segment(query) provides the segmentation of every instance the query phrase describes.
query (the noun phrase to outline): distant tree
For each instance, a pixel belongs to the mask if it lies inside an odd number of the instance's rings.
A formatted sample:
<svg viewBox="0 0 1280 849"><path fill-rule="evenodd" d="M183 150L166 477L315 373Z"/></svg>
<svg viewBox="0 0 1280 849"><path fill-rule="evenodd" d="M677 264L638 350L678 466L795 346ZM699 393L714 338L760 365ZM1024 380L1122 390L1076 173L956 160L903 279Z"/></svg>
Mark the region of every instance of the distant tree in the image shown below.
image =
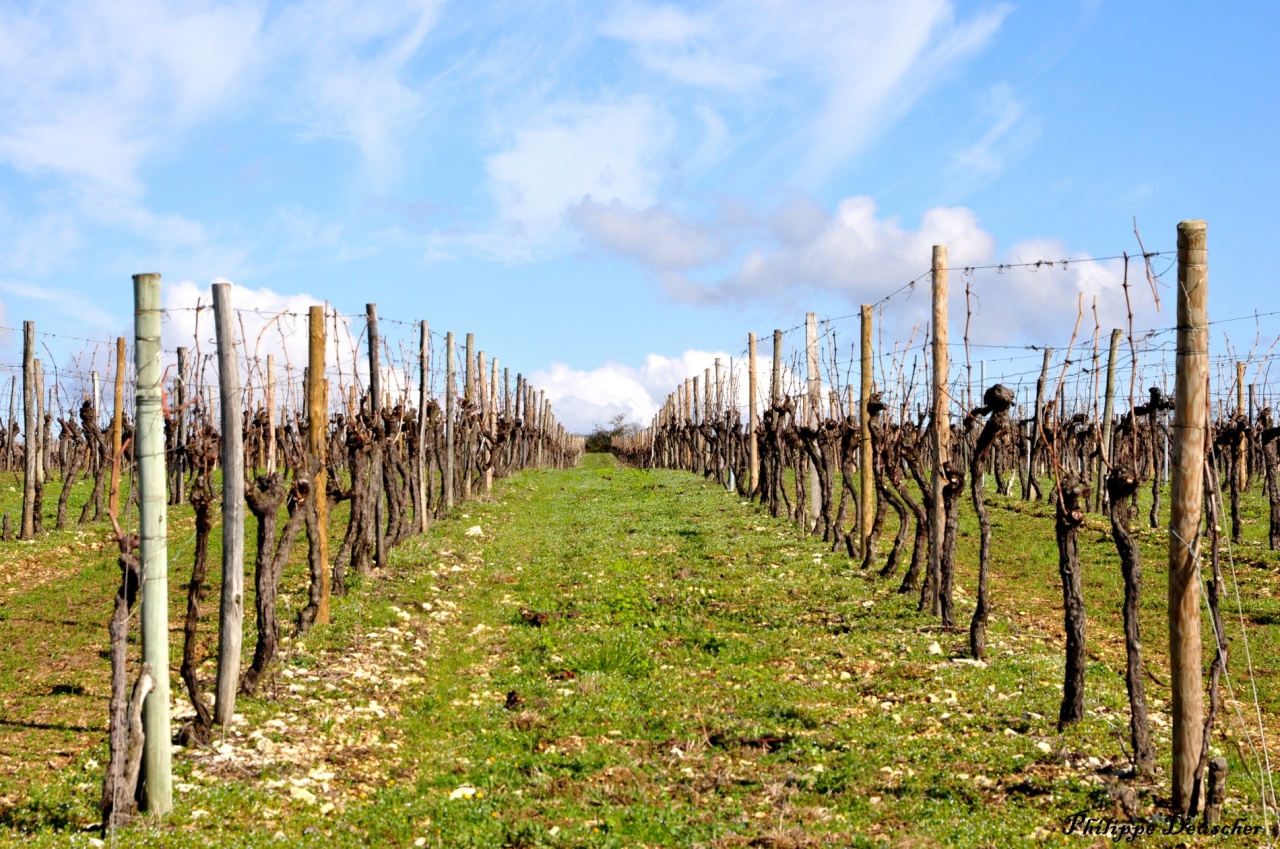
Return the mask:
<svg viewBox="0 0 1280 849"><path fill-rule="evenodd" d="M608 420L608 424L593 423L593 430L586 436L586 452L607 453L611 448L612 440L617 437L633 435L640 431L640 425L627 421L627 413L618 413Z"/></svg>

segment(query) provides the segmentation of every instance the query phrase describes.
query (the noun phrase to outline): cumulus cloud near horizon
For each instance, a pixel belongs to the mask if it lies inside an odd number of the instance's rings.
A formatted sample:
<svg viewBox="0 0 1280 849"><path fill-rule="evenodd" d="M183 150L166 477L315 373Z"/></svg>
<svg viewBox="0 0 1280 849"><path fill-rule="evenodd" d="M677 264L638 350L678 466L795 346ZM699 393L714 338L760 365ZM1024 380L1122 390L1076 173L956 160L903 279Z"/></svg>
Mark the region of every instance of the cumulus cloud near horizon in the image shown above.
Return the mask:
<svg viewBox="0 0 1280 849"><path fill-rule="evenodd" d="M246 395L251 391L259 403L264 398L268 357L273 356L277 403L289 408L302 405L302 375L308 361L308 312L311 306L325 303L306 293L279 293L266 288L252 289L221 278L204 287L188 280L164 286L163 305L169 316L162 326L162 347L169 351L181 346L189 348L196 369L205 369L205 384L217 384L216 335L212 305L212 283L231 283L230 299L236 318L234 329L241 371L240 384ZM341 383L367 383L368 363L357 351L358 333L352 333L351 320L329 311L326 323L326 370L331 382L330 399L337 398ZM384 384L396 395L400 390L395 381L403 376L384 367Z"/></svg>
<svg viewBox="0 0 1280 849"><path fill-rule="evenodd" d="M731 360L737 356L721 351L707 351L690 349L677 356L649 353L639 367L611 361L589 370L574 369L563 363L554 363L547 369L532 373L529 378L532 385L545 391L560 422L571 432L585 434L622 413L628 422L646 426L670 393L689 376L703 376L709 367L714 375L715 361L720 360L726 382ZM738 395L745 395L745 387L738 385Z"/></svg>
<svg viewBox="0 0 1280 849"><path fill-rule="evenodd" d="M876 303L915 280L927 292L933 245L947 245L953 324L963 323L965 285L971 287L975 338L996 344L1021 339L1052 344L1069 337L1080 302L1088 314L1096 297L1099 320L1104 328L1125 326L1128 310L1123 289L1124 260L1098 260L1055 239L1029 238L1000 249L994 236L982 227L975 212L965 207L937 207L927 210L913 229L895 216L882 214L870 196L847 197L829 211L807 195L798 194L748 223L739 209L735 221L719 216L704 221L661 206L631 208L616 202L604 206L585 199L569 216L586 245L634 261L646 269L668 297L678 302L707 305L753 302L789 303L808 293L834 295L850 304ZM929 319L928 296L896 299L885 309L886 328L897 332ZM1141 263L1130 263L1129 276L1133 306L1138 327L1157 319Z"/></svg>

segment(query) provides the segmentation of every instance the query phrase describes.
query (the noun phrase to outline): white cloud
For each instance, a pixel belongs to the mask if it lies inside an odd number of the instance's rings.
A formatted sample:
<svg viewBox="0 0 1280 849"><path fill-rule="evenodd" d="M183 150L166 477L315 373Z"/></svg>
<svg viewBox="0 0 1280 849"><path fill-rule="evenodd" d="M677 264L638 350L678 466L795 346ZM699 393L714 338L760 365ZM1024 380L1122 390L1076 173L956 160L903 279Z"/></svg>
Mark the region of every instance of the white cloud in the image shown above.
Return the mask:
<svg viewBox="0 0 1280 849"><path fill-rule="evenodd" d="M515 132L510 147L485 159L491 190L503 218L524 241L536 243L549 239L563 223L566 211L588 199L604 204L616 200L631 206L650 206L659 182L655 159L665 134L658 111L648 101L638 98L623 102L556 107Z"/></svg>
<svg viewBox="0 0 1280 849"><path fill-rule="evenodd" d="M629 210L621 205L582 205L572 218L585 237L598 246L634 260L650 269L672 299L694 303L757 301L789 302L806 293L832 294L851 305L876 302L913 280L926 292L933 245L946 245L951 272L952 316L963 316L963 293L966 267L1006 265L974 272L975 332L991 342L1020 337L1042 341L1068 335L1076 313L1077 295L1084 293L1086 309L1097 294L1101 319L1107 327L1123 326L1126 314L1122 289L1123 261L1096 262L1056 240L1030 238L999 252L994 235L982 228L974 212L964 207L938 207L925 212L917 228L908 228L895 216L882 217L871 197L847 197L830 213L806 196L797 194L755 222L722 220L710 225L686 220L665 209ZM900 331L928 320L929 297L899 298L888 311L886 319ZM1130 268L1135 308L1140 324L1155 320L1140 265ZM1020 264L1052 259L1055 264L1026 269ZM734 262L726 271L720 262L731 254ZM1058 260L1075 259L1064 266Z"/></svg>
<svg viewBox="0 0 1280 849"><path fill-rule="evenodd" d="M792 144L804 151L798 177L803 184L817 183L905 113L928 87L988 45L1012 7L1000 3L959 21L949 0L904 0L895 3L861 0L832 3L821 0L723 0L699 15L669 5L623 4L601 28L604 35L629 42L640 64L681 85L753 94L751 103L806 104L807 117L801 118Z"/></svg>
<svg viewBox="0 0 1280 849"><path fill-rule="evenodd" d="M677 81L696 86L735 89L749 88L773 76L772 72L752 62L734 57L717 42L729 22L726 17L713 14L694 15L673 6L646 7L637 3L623 3L602 27L602 34L631 43L642 64Z"/></svg>
<svg viewBox="0 0 1280 849"><path fill-rule="evenodd" d="M50 211L28 220L17 220L10 216L0 216L0 271L21 274L42 275L57 265L81 243L81 234L72 216L64 211Z"/></svg>
<svg viewBox="0 0 1280 849"><path fill-rule="evenodd" d="M1076 346L1083 344L1092 333L1092 300L1096 295L1100 322L1104 336L1110 328L1127 328L1128 311L1122 286L1124 278L1124 260L1096 261L1055 239L1032 239L1014 244L1005 253L990 261L1012 264L1033 264L1040 260L1074 258L1071 262L1038 267L1011 267L1006 270L988 270L975 277L974 288L976 295L974 326L995 339L1025 338L1062 345L1069 341L1081 294L1085 313ZM1156 311L1140 257L1130 262L1129 275L1130 293L1137 329L1168 323ZM962 284L953 274L952 288Z"/></svg>
<svg viewBox="0 0 1280 849"><path fill-rule="evenodd" d="M948 0L912 0L889 4L868 0L861 3L823 4L816 15L797 15L783 3L770 3L776 15L767 22L781 43L778 47L804 66L814 67L825 90L825 101L814 125L805 130L806 136L815 140L800 171L802 182L820 181L885 128L900 119L934 82L986 47L1012 7L996 4L964 21L958 21Z"/></svg>
<svg viewBox="0 0 1280 849"><path fill-rule="evenodd" d="M335 138L356 144L375 184L384 188L399 172L403 132L424 112L425 100L411 78L413 65L444 4L441 0L327 0L292 4L271 23L263 43L274 73L286 73L291 82L293 106L285 113L307 138Z"/></svg>
<svg viewBox="0 0 1280 849"><path fill-rule="evenodd" d="M927 270L933 244L948 244L954 264L972 264L992 253L995 239L979 227L975 215L966 208L936 208L925 212L918 230L905 229L896 217L881 218L871 197L853 197L843 200L832 215L806 197L797 194L762 220L751 222L718 222L714 227L688 222L663 209L629 211L617 204L603 209L584 205L572 219L590 240L619 254L636 259L656 271L672 298L689 302L712 302L728 300L771 299L801 290L833 291L856 301L901 285ZM707 280L686 274L716 261L735 248L746 249L730 273Z"/></svg>
<svg viewBox="0 0 1280 849"><path fill-rule="evenodd" d="M0 8L0 165L53 185L55 191L36 196L46 208L52 247L77 248L74 236L90 224L139 236L155 247L130 254L193 275L239 272L253 241L231 248L215 243L220 236L187 215L153 209L148 179L156 164L180 157L190 136L217 120L252 110L297 129L304 138L334 138L349 142L360 151L365 180L379 186L397 174L404 131L422 112L423 102L410 77L413 63L442 6L440 0L330 0L292 3L273 10L265 0L196 1L115 0L72 4L9 4ZM21 271L34 265L20 242L12 247L0 267Z"/></svg>
<svg viewBox="0 0 1280 849"><path fill-rule="evenodd" d="M616 200L608 204L601 204L587 198L569 211L570 220L589 240L614 253L634 257L647 266L662 271L688 268L702 265L720 258L726 252L720 235L713 227L688 223L659 205L638 211L631 210Z"/></svg>
<svg viewBox="0 0 1280 849"><path fill-rule="evenodd" d="M588 371L573 369L562 363L553 363L549 369L533 373L528 379L534 387L545 391L560 422L571 432L588 433L598 424L603 424L619 413L625 414L630 422L647 425L670 393L688 377L696 375L701 379L708 367L714 369L715 359L720 358L726 377L732 354L688 349L677 358L650 353L639 367L610 362Z"/></svg>
<svg viewBox="0 0 1280 849"><path fill-rule="evenodd" d="M15 298L57 305L61 310L61 315L68 319L78 321L84 326L97 330L110 329L118 326L117 318L81 293L63 288L35 284L19 280L0 280L0 291Z"/></svg>
<svg viewBox="0 0 1280 849"><path fill-rule="evenodd" d="M1002 83L992 88L986 95L983 110L991 122L984 134L972 144L955 153L946 177L954 186L953 193L964 194L990 182L1002 174L1008 162L1024 153L1040 136L1041 124L1036 116L1029 114L1024 104L1018 99L1009 85Z"/></svg>
<svg viewBox="0 0 1280 849"><path fill-rule="evenodd" d="M145 159L195 122L209 116L227 102L250 61L261 13L251 4L174 4L153 0L126 3L46 4L0 11L0 31L10 35L0 43L0 127L0 158L19 170L37 174L50 173L136 197L143 191L139 174Z"/></svg>
<svg viewBox="0 0 1280 849"><path fill-rule="evenodd" d="M308 312L311 306L323 303L308 294L281 294L265 288L254 289L231 283L230 300L236 315L234 330L242 370L240 375L242 389L252 383L256 400L264 398L268 355L275 356L277 402L296 409L302 402L302 375L308 361ZM190 349L193 362L203 363L206 385L217 385L216 342L211 286L202 287L188 280L162 286L163 307L168 313L162 328L162 347L170 351L182 346ZM367 361L355 351L357 342L349 319L338 315L335 334L334 314L329 310L326 325L326 372L330 377L332 401L342 397L357 375L367 379Z"/></svg>

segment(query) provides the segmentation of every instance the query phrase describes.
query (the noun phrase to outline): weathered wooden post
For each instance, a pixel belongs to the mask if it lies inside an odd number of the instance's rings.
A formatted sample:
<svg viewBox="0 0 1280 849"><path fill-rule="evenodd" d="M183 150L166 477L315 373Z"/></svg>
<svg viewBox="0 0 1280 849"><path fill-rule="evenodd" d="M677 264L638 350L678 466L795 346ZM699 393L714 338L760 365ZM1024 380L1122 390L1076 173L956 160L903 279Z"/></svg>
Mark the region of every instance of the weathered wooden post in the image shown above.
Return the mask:
<svg viewBox="0 0 1280 849"><path fill-rule="evenodd" d="M476 444L475 449L478 463L483 456L483 445L486 440L489 426L490 405L489 396L489 383L486 376L487 365L485 351L478 351L476 357L476 402L479 408L479 415L476 428ZM483 493L488 496L491 492L492 480L492 465L490 464L484 468L481 483Z"/></svg>
<svg viewBox="0 0 1280 849"><path fill-rule="evenodd" d="M875 509L876 495L874 476L874 465L870 418L868 407L873 390L872 355L872 305L864 303L861 307L861 342L859 427L860 431L860 496L858 505L859 517L859 549L865 555L870 538Z"/></svg>
<svg viewBox="0 0 1280 849"><path fill-rule="evenodd" d="M46 481L46 455L47 449L44 425L46 411L42 359L34 358L32 364L37 425L35 433L35 509L33 513L34 529L37 533L42 531L42 514L43 492Z"/></svg>
<svg viewBox="0 0 1280 849"><path fill-rule="evenodd" d="M702 413L702 424L707 424L713 421L714 413L712 409L712 402L713 398L711 369L707 367L704 371L704 389ZM711 454L711 446L709 441L703 441L703 471L707 474L711 473L714 460Z"/></svg>
<svg viewBox="0 0 1280 849"><path fill-rule="evenodd" d="M1031 424L1031 432L1028 444L1026 467L1026 475L1023 486L1023 500L1030 500L1033 490L1038 496L1040 491L1036 476L1035 459L1040 433L1043 428L1043 402L1050 360L1053 352L1053 348L1046 348L1043 353L1042 368L1036 386L1036 395Z"/></svg>
<svg viewBox="0 0 1280 849"><path fill-rule="evenodd" d="M34 371L34 354L35 346L33 321L24 321L23 369L24 453L24 483L20 538L26 540L34 539L36 501L38 441L37 433L39 428L35 398Z"/></svg>
<svg viewBox="0 0 1280 849"><path fill-rule="evenodd" d="M474 368L475 334L468 331L465 338L464 355L465 361L463 387L463 438L461 470L461 499L467 502L471 497L473 466L473 429L470 420L470 409L475 400Z"/></svg>
<svg viewBox="0 0 1280 849"><path fill-rule="evenodd" d="M1243 492L1247 487L1248 479L1247 472L1248 460L1247 451L1248 441L1242 436L1233 447L1235 454L1235 476L1237 490ZM1238 417L1243 418L1245 414L1245 376L1246 364L1239 360L1236 364L1236 391L1237 399L1235 412Z"/></svg>
<svg viewBox="0 0 1280 849"><path fill-rule="evenodd" d="M1190 220L1178 224L1177 341L1171 481L1171 513L1169 529L1169 581L1168 598L1171 704L1173 727L1172 795L1174 810L1187 816L1194 795L1195 774L1204 741L1198 541L1200 529L1205 447L1208 425L1208 349L1206 221Z"/></svg>
<svg viewBox="0 0 1280 849"><path fill-rule="evenodd" d="M467 332L465 339L465 356L466 360L464 372L464 398L469 402L474 402L475 360L475 333Z"/></svg>
<svg viewBox="0 0 1280 849"><path fill-rule="evenodd" d="M373 420L376 443L372 457L371 472L373 483L371 490L374 495L374 539L375 543L374 562L378 567L385 566L385 499L382 457L383 446L381 421L382 397L381 364L381 347L378 329L376 303L367 303L366 308L369 365L370 373L370 412Z"/></svg>
<svg viewBox="0 0 1280 849"><path fill-rule="evenodd" d="M454 425L456 401L455 370L455 334L451 331L446 334L445 439L444 496L446 509L451 509L454 505L455 453L454 446L455 438Z"/></svg>
<svg viewBox="0 0 1280 849"><path fill-rule="evenodd" d="M268 354L267 359L266 394L267 429L266 452L266 471L268 475L273 474L276 470L276 455L277 451L276 432L276 388L274 370L274 354Z"/></svg>
<svg viewBox="0 0 1280 849"><path fill-rule="evenodd" d="M123 406L125 359L126 341L124 337L117 337L116 356L116 370L114 388L114 404L111 428L112 446L112 457L108 460L112 462L121 457L123 433ZM115 503L119 485L119 474L112 473L108 503Z"/></svg>
<svg viewBox="0 0 1280 849"><path fill-rule="evenodd" d="M160 349L161 322L160 274L139 274L133 276L135 299L135 424L139 495L139 564L142 571L141 618L142 660L151 670L155 685L144 701L143 714L144 739L142 792L145 809L160 816L172 810L172 799L167 568L167 491Z"/></svg>
<svg viewBox="0 0 1280 849"><path fill-rule="evenodd" d="M929 556L930 580L930 601L932 613L941 613L940 603L941 573L945 528L945 511L943 491L946 480L944 468L949 459L950 425L948 397L949 358L948 354L947 249L945 245L934 245L932 259L932 323L933 327L932 376L932 442L934 461L931 473L931 485L933 497L933 510L931 518Z"/></svg>
<svg viewBox="0 0 1280 849"><path fill-rule="evenodd" d="M980 360L980 378L979 389L985 394L986 389L988 388L986 372L986 365L985 360ZM978 484L980 488L985 489L985 465ZM970 411L966 410L966 414Z"/></svg>
<svg viewBox="0 0 1280 849"><path fill-rule="evenodd" d="M759 489L759 459L757 433L758 421L758 383L756 337L754 333L748 333L749 364L748 421L748 442L749 462L748 497L754 497Z"/></svg>
<svg viewBox="0 0 1280 849"><path fill-rule="evenodd" d="M1118 351L1123 329L1115 328L1111 333L1107 367L1105 395L1097 476L1098 502L1099 508L1103 502L1104 476L1112 458L1113 425L1115 392L1115 380Z"/></svg>
<svg viewBox="0 0 1280 849"><path fill-rule="evenodd" d="M546 416L548 408L548 404L545 398L545 390L539 389L537 405L536 409L538 413L537 434L538 432L537 460L536 460L538 467L542 467L544 460L544 445L547 433Z"/></svg>
<svg viewBox="0 0 1280 849"><path fill-rule="evenodd" d="M214 722L230 726L238 686L243 632L244 538L244 461L240 390L234 326L236 320L231 302L231 283L216 283L212 286L217 348L221 433L221 462L223 473L222 538L223 542L221 600L219 627L218 668L214 714Z"/></svg>
<svg viewBox="0 0 1280 849"><path fill-rule="evenodd" d="M493 442L497 432L498 404L498 390L499 358L493 357L490 367L490 377L488 389L487 413L485 421L490 440L490 458L489 465L486 471L486 493L490 492L495 468L498 462L498 456L496 446Z"/></svg>
<svg viewBox="0 0 1280 849"><path fill-rule="evenodd" d="M418 508L417 525L420 533L424 533L428 530L427 501L427 481L428 461L426 448L427 434L427 408L429 401L429 329L427 320L422 320L420 324L419 367L420 372L417 427L417 470Z"/></svg>
<svg viewBox="0 0 1280 849"><path fill-rule="evenodd" d="M189 349L181 345L177 350L177 374L175 378L175 399L178 405L174 412L177 426L177 450L174 456L174 473L175 478L174 497L174 504L185 503L186 446L188 437L188 416L185 407L188 398L187 387L187 376L189 369Z"/></svg>
<svg viewBox="0 0 1280 849"><path fill-rule="evenodd" d="M773 333L772 368L771 375L770 398L771 406L777 407L781 402L782 345L783 331L776 328Z"/></svg>
<svg viewBox="0 0 1280 849"><path fill-rule="evenodd" d="M821 420L821 379L818 366L818 341L816 313L810 312L806 314L806 359L808 408L805 422L810 427L817 428ZM816 464L810 459L805 463L808 470L808 498L809 524L807 530L815 528L822 510L819 478Z"/></svg>
<svg viewBox="0 0 1280 849"><path fill-rule="evenodd" d="M316 608L315 623L323 625L330 622L331 573L328 562L327 468L328 383L325 375L326 319L324 306L314 305L309 308L308 363L306 392L308 415L307 439L308 449L314 468L311 490L317 538L312 556L317 560L312 565L313 573L319 576L320 595Z"/></svg>

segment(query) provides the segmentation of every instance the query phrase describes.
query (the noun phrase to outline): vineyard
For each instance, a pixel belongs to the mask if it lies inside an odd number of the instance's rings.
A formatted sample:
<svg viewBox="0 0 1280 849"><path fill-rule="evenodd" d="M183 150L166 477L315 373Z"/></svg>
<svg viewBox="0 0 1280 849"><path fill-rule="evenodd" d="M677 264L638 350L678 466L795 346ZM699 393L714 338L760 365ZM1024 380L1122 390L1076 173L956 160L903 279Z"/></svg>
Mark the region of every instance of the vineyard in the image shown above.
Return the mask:
<svg viewBox="0 0 1280 849"><path fill-rule="evenodd" d="M382 379L400 374L379 331L375 305L368 305L364 331L368 354L364 384L354 342L347 372L339 359L327 368L326 326L339 327L340 316L316 305L306 315L308 364L298 382L288 361L279 383L274 356L249 356L244 317L230 304L230 284L214 284L212 306L192 309L213 312L216 352L200 355L199 336L173 350L172 407L162 381L160 278L151 274L135 276L136 328L133 380L127 379L126 339L115 344L113 415L104 428L98 372L60 374L46 395L33 324L25 323L22 375L24 428L13 419L4 453L10 470L23 468L19 540L32 540L45 531L44 495L54 475L62 481L52 531L66 528L71 495L84 478L93 485L79 512L78 524L109 518L119 555L120 581L110 622L109 755L101 799L104 827L112 829L144 808L159 814L172 808L169 709L169 689L169 676L154 673L169 666L166 505L189 503L193 512L192 558L179 675L195 714L175 735L186 745L209 744L214 725L231 723L238 693L253 694L277 653L282 628L277 602L282 573L305 527L309 582L306 601L292 626L297 635L329 622L331 597L345 594L348 580L386 563L388 552L434 518L491 489L493 479L525 468L571 466L582 456L582 441L556 424L549 402L518 374L513 388L509 370L503 371L466 337L462 395L457 395L455 335L446 334L443 399L430 391L430 338L427 323L418 322L418 390L412 397L405 381L383 390ZM197 679L199 629L217 504L221 509L221 567L216 694L210 705ZM241 674L244 622L245 506L256 521L253 569L255 640L252 661ZM127 653L132 608L141 596L142 665L131 675ZM335 555L329 555L330 515L344 504L345 524ZM262 321L257 340L287 317L277 314ZM129 421L125 386L131 383L136 415ZM61 433L52 439L55 399ZM10 514L4 513L5 539L10 537Z"/></svg>
<svg viewBox="0 0 1280 849"><path fill-rule="evenodd" d="M995 845L1146 831L1150 839L1274 841L1278 815L1270 759L1280 709L1274 576L1280 565L1280 442L1268 372L1274 346L1211 356L1204 223L1183 222L1177 250L1123 256L1122 303L1101 305L1128 325L1107 328L1082 293L1057 345L988 345L972 304L997 268L964 268L964 341L949 340L947 249L936 247L928 272L856 313L775 331L762 369L753 332L742 354L675 385L647 427L613 439L614 461L584 455L585 441L558 423L549 399L475 344L427 325L323 307L269 315L233 306L229 284L214 284L212 303L161 307L159 275L137 275L135 340L91 343L51 376L36 354L55 337L26 324L3 443L4 628L15 646L6 686L0 821L15 839L101 829L101 839L182 843L225 828L231 839L393 845L872 845L907 833L945 845ZM915 290L929 288L931 313L904 340L886 346L883 335ZM1134 329L1135 301L1158 301L1171 288L1177 321ZM75 765L85 780L42 803L35 775ZM53 669L76 668L103 690L23 667L64 639ZM56 610L70 604L65 623L102 615L95 630L59 635ZM39 695L86 696L80 707L45 709ZM253 800L244 811L216 795L221 781ZM842 322L855 320L859 345L841 348ZM200 817L182 800L207 792ZM1047 275L1067 261L1027 263Z"/></svg>

